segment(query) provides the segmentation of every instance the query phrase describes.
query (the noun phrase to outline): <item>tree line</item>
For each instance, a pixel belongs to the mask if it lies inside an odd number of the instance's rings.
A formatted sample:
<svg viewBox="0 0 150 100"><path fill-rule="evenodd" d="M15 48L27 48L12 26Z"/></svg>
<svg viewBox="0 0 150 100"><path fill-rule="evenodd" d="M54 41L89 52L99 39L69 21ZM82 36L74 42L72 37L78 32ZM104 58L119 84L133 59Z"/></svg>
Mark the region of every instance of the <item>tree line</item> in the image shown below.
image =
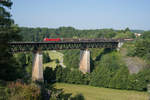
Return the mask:
<svg viewBox="0 0 150 100"><path fill-rule="evenodd" d="M43 40L45 37L50 38L134 38L134 36L133 32L131 32L129 28L127 28L124 30L105 29L86 30L82 30L76 29L72 27L60 27L55 29L49 28L33 28L21 27L20 29L19 36L20 34L23 38L23 41L43 41Z"/></svg>

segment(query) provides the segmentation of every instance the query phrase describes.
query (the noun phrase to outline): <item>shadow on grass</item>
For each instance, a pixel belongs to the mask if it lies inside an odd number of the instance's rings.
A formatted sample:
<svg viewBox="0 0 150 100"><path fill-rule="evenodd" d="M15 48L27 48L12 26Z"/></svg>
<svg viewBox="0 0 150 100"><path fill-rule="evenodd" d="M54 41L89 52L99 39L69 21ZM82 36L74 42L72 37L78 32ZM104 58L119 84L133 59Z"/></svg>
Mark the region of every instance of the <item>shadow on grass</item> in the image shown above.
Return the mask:
<svg viewBox="0 0 150 100"><path fill-rule="evenodd" d="M75 95L75 96L70 99L72 100L85 100L84 96L82 94L79 94Z"/></svg>
<svg viewBox="0 0 150 100"><path fill-rule="evenodd" d="M59 89L53 88L51 91L50 95L50 99L48 100L85 100L84 96L81 94L77 94L74 96L72 96L72 93L64 93L63 89Z"/></svg>

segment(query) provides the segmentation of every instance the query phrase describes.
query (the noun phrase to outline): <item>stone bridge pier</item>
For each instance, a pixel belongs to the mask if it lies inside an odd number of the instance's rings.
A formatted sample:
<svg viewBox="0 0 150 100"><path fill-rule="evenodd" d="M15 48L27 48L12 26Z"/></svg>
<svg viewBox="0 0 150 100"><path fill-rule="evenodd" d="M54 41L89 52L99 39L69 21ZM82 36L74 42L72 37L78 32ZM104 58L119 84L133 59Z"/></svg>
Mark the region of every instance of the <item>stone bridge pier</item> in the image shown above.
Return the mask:
<svg viewBox="0 0 150 100"><path fill-rule="evenodd" d="M87 49L83 50L80 50L80 57L79 70L84 73L90 73L90 51Z"/></svg>
<svg viewBox="0 0 150 100"><path fill-rule="evenodd" d="M33 54L33 59L32 72L32 81L38 81L43 82L44 81L43 74L43 60L42 51L38 50L36 51L34 51Z"/></svg>
<svg viewBox="0 0 150 100"><path fill-rule="evenodd" d="M117 52L118 51L120 51L120 48L123 46L124 42L118 42Z"/></svg>

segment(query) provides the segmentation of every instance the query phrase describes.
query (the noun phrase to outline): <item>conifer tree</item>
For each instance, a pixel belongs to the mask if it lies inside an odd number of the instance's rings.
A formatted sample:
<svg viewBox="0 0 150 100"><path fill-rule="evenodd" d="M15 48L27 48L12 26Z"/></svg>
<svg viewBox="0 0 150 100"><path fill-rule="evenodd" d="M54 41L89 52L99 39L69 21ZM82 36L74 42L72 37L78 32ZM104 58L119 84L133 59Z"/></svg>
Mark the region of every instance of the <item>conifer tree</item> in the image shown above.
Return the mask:
<svg viewBox="0 0 150 100"><path fill-rule="evenodd" d="M11 18L11 14L6 10L10 10L12 5L12 2L9 0L0 0L0 79L5 80L13 80L20 75L16 75L18 71L18 65L12 55L12 54L9 53L10 48L9 47L8 42L15 41L20 39L20 36L16 34L19 30L17 26L13 24L15 23L14 22Z"/></svg>

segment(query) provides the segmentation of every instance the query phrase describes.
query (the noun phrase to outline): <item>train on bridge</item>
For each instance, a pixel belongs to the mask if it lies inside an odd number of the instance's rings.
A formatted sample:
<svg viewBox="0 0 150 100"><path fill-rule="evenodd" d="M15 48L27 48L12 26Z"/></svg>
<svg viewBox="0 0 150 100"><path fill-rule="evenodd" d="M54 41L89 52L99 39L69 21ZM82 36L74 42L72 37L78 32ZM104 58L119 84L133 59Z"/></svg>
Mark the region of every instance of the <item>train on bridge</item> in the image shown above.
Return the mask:
<svg viewBox="0 0 150 100"><path fill-rule="evenodd" d="M47 42L58 42L62 41L67 42L74 42L87 41L85 42L92 41L111 41L115 39L100 38L92 38L94 39L86 38L44 38L44 40L42 41Z"/></svg>
<svg viewBox="0 0 150 100"><path fill-rule="evenodd" d="M59 38L44 38L44 40L42 41L47 42L52 41L57 42L62 40Z"/></svg>
<svg viewBox="0 0 150 100"><path fill-rule="evenodd" d="M119 40L120 42L120 40L127 41L131 41L134 39L127 39L129 38L122 39L124 38L120 39L114 39L108 38L110 39L106 38L92 38L94 39L86 38L44 38L43 41L46 42L62 42L60 41L68 42L77 42L84 41L88 42L93 41L115 41Z"/></svg>

